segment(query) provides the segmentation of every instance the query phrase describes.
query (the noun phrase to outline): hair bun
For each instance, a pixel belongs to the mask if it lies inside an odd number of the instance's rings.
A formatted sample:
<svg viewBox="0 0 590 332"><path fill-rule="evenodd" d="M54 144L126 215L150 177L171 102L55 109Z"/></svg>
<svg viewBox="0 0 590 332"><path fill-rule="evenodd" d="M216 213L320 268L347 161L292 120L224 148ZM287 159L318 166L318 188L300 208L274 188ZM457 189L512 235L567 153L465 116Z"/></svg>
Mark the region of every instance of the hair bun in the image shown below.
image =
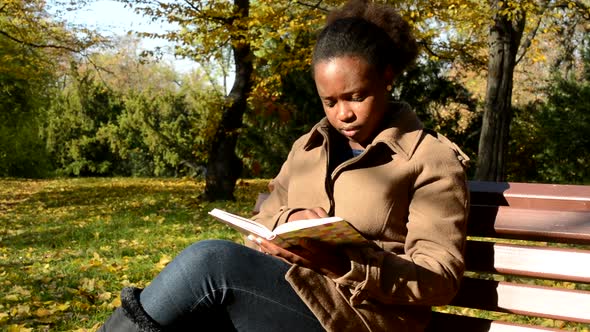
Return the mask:
<svg viewBox="0 0 590 332"><path fill-rule="evenodd" d="M382 4L377 4L368 0L349 0L346 4L330 13L327 18L327 26L340 19L351 18L361 18L381 28L391 39L393 48L401 52L398 55L398 61L403 61L404 63L401 67L405 68L414 61L418 54L418 45L412 33L412 29L409 23L392 7Z"/></svg>

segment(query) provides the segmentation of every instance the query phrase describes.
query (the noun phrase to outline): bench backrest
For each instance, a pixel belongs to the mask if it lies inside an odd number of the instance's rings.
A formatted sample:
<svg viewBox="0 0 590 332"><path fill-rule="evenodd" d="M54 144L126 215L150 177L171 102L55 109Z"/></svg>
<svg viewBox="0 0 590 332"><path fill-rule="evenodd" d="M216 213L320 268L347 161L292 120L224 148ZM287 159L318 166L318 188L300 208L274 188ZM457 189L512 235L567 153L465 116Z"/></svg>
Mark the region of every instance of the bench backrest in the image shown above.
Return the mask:
<svg viewBox="0 0 590 332"><path fill-rule="evenodd" d="M553 331L567 328L578 330L590 323L590 186L537 184L502 182L504 183L470 181L471 205L468 227L468 241L465 254L467 271L459 292L449 307L435 309L428 331ZM255 208L256 212L267 194L261 194Z"/></svg>
<svg viewBox="0 0 590 332"><path fill-rule="evenodd" d="M562 328L578 329L590 322L590 186L478 182L470 182L471 202L466 253L467 272L459 292L449 307L441 310L454 313L435 313L430 331L533 331L558 330ZM515 315L503 316L496 313L506 313Z"/></svg>

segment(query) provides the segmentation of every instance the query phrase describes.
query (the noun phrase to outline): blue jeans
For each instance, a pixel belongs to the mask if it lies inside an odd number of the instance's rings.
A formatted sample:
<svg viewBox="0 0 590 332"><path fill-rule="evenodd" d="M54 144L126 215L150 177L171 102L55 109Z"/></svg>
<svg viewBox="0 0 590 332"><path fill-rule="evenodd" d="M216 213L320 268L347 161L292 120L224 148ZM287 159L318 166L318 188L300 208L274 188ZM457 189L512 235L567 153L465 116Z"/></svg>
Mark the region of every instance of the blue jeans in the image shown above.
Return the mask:
<svg viewBox="0 0 590 332"><path fill-rule="evenodd" d="M281 260L232 242L220 240L204 240L191 245L178 255L143 291L140 296L140 302L147 313L158 323L175 331L192 330L238 331L323 331L322 327L311 311L299 297L285 279L285 275L290 265Z"/></svg>

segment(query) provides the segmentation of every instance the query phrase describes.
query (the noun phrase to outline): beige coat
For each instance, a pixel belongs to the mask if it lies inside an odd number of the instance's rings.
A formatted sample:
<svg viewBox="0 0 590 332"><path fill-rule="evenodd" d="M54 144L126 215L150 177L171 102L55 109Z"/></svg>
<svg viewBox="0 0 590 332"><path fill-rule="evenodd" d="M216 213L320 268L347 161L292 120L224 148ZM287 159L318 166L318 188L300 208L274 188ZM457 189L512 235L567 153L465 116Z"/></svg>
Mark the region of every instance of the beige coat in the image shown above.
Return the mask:
<svg viewBox="0 0 590 332"><path fill-rule="evenodd" d="M468 160L456 146L440 135L426 132L415 114L406 103L392 104L391 125L380 133L361 155L343 163L327 175L328 153L330 146L329 124L325 118L308 133L297 140L277 177L273 180L274 190L254 218L271 229L284 222L295 209L322 207L332 215L343 217L380 247L348 250L351 268L347 274L334 280L303 267L293 266L285 277L328 331L422 331L430 316L430 306L447 304L457 291L464 269L463 255L468 207L468 191L462 163Z"/></svg>

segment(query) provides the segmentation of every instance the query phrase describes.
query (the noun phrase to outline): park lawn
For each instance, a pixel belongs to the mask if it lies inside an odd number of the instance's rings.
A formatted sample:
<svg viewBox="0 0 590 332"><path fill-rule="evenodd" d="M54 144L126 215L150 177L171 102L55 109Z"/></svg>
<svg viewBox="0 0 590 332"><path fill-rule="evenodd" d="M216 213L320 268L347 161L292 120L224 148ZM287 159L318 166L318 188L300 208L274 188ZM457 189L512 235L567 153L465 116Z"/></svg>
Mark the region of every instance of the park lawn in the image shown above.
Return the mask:
<svg viewBox="0 0 590 332"><path fill-rule="evenodd" d="M204 182L186 179L90 178L78 179L32 180L0 180L0 331L94 331L120 302L118 293L122 287L130 285L143 287L177 254L186 246L196 241L209 238L218 238L241 241L239 234L206 214L213 208L221 208L246 216L250 214L258 193L266 190L267 180L241 180L237 186L235 202L203 202L198 197L204 186Z"/></svg>

